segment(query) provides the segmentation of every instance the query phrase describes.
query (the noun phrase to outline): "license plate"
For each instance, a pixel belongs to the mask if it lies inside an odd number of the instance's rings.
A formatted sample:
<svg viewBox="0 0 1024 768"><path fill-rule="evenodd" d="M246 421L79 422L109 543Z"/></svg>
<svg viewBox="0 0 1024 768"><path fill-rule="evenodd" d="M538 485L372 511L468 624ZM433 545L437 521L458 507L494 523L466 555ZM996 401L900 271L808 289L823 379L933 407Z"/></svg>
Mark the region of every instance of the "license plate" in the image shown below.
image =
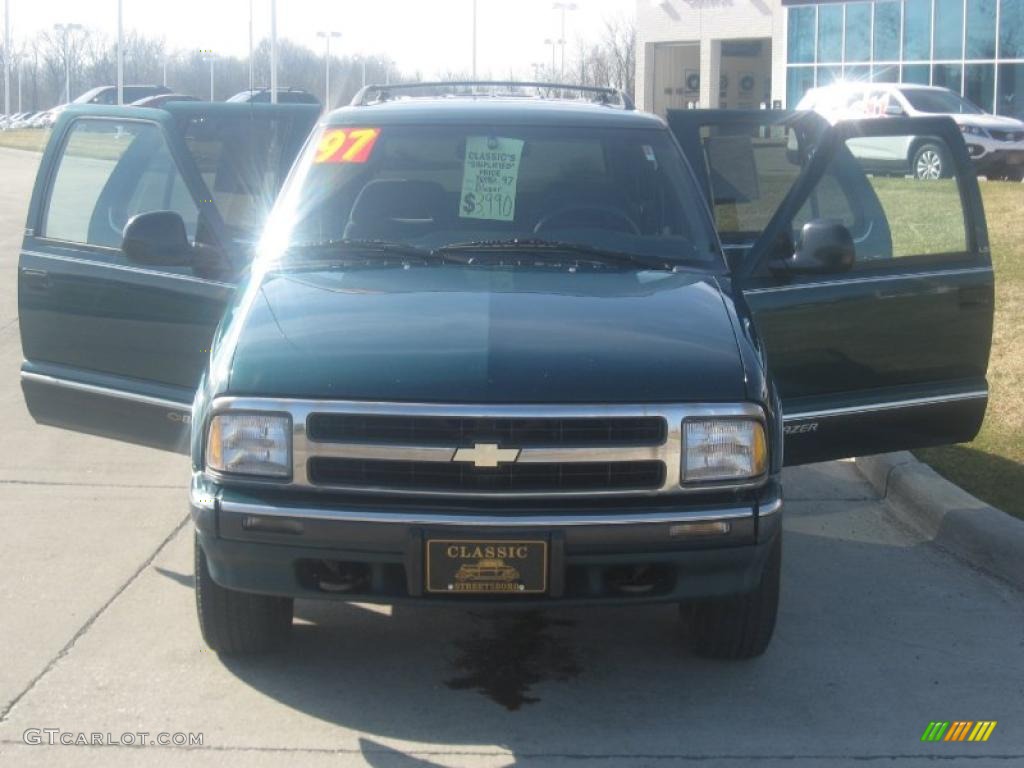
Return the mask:
<svg viewBox="0 0 1024 768"><path fill-rule="evenodd" d="M540 540L438 540L428 539L426 543L425 563L426 567L426 591L430 593L511 595L543 593L547 591L548 553L547 541Z"/></svg>

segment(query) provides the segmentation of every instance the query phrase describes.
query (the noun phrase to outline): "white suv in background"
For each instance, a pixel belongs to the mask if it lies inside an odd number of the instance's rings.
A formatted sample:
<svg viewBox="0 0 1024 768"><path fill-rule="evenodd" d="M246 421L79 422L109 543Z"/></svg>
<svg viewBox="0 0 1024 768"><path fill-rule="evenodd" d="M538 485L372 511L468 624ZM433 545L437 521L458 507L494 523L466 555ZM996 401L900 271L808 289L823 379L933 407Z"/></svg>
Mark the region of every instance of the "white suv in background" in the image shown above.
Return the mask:
<svg viewBox="0 0 1024 768"><path fill-rule="evenodd" d="M816 111L834 124L840 120L898 116L949 116L958 124L977 172L991 178L1006 178L1019 181L1024 177L1024 122L1013 118L988 114L949 89L922 85L874 83L836 83L828 86L811 89L798 104L797 109ZM951 174L951 165L943 146L924 137L854 139L848 144L867 171L909 173L920 179L939 179Z"/></svg>

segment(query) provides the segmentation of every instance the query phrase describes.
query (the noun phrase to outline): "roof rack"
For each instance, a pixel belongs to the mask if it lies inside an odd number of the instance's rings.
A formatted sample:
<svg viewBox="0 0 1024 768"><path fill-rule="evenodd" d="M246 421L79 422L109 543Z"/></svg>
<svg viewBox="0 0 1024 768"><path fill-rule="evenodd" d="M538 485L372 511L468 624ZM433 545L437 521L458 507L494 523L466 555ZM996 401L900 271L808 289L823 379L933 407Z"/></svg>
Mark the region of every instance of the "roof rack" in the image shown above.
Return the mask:
<svg viewBox="0 0 1024 768"><path fill-rule="evenodd" d="M590 96L590 101L607 106L617 106L626 110L635 110L633 99L621 90L609 87L526 81L475 81L419 82L379 85L373 84L363 87L352 100L351 106L366 106L382 103L396 98L395 92L428 90L441 91L447 89L471 89L467 92L446 94L436 93L424 94L425 97L444 95L452 97L476 97L526 95L506 92L501 94L480 92L476 89L534 89L533 97L565 99L564 92L568 91Z"/></svg>

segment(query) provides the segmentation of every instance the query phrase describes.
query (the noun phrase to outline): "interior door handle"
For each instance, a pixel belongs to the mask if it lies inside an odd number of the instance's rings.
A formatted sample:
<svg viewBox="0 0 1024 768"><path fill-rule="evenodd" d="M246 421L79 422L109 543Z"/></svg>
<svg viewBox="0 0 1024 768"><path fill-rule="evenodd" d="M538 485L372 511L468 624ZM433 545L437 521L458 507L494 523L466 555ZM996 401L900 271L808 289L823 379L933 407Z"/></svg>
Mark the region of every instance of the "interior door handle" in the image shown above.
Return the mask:
<svg viewBox="0 0 1024 768"><path fill-rule="evenodd" d="M25 287L37 290L48 290L50 286L49 275L46 270L28 268L21 270Z"/></svg>

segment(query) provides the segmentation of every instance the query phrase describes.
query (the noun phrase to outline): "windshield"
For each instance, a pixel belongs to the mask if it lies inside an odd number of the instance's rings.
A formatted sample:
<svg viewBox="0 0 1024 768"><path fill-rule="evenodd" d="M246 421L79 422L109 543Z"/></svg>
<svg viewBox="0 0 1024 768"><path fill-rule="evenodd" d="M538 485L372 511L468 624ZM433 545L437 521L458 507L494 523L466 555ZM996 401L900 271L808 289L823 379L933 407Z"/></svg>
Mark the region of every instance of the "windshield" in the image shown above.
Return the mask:
<svg viewBox="0 0 1024 768"><path fill-rule="evenodd" d="M314 136L285 188L268 230L265 253L300 252L303 247L338 241L383 241L429 250L469 243L560 243L719 268L723 266L697 192L680 153L667 131L569 126L547 127L455 125L433 126L400 126L374 127L325 126Z"/></svg>
<svg viewBox="0 0 1024 768"><path fill-rule="evenodd" d="M933 114L983 114L982 110L953 92L939 90L908 89L900 91L902 94L916 111Z"/></svg>

